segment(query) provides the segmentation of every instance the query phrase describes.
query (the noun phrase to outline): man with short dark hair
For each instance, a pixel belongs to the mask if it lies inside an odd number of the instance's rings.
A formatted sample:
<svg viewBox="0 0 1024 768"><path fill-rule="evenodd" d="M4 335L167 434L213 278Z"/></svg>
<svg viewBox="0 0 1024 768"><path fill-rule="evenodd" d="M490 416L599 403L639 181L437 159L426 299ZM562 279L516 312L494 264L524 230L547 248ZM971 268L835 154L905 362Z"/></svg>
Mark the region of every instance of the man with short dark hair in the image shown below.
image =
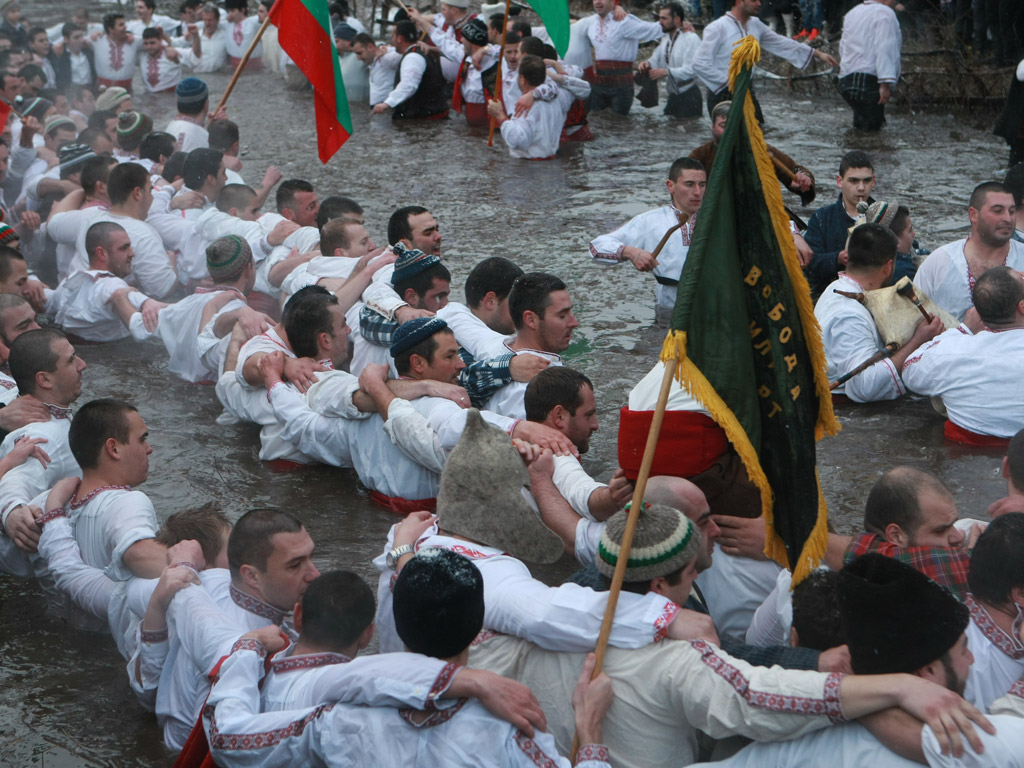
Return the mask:
<svg viewBox="0 0 1024 768"><path fill-rule="evenodd" d="M93 89L97 77L93 50L91 46L86 45L86 29L71 22L66 22L62 28L63 44L61 52L53 57L56 88L66 91L72 86L85 86Z"/></svg>
<svg viewBox="0 0 1024 768"><path fill-rule="evenodd" d="M82 165L80 177L82 188L67 195L52 206L47 223L47 233L57 243L56 260L58 280L63 280L71 273L81 232L87 229L96 218L109 209L109 199L107 184L111 168L119 164L114 158L105 156L87 158Z"/></svg>
<svg viewBox="0 0 1024 768"><path fill-rule="evenodd" d="M885 105L889 102L892 90L900 80L902 34L895 10L896 0L872 0L855 5L844 17L842 23L843 34L839 50L841 63L837 85L841 95L853 109L853 128L868 132L880 130L885 122Z"/></svg>
<svg viewBox="0 0 1024 768"><path fill-rule="evenodd" d="M222 69L227 62L227 40L226 33L220 22L220 9L214 2L205 2L201 8L202 29L193 31L190 27L184 35L186 41L191 41L192 47L182 51L183 62L197 74L214 72Z"/></svg>
<svg viewBox="0 0 1024 768"><path fill-rule="evenodd" d="M921 265L915 277L915 284L939 306L963 322L972 304L972 292L976 282L986 271L996 267L1005 266L1017 271L1024 271L1024 243L1014 241L1016 205L1014 196L1004 184L992 181L979 184L971 194L968 211L972 231L968 237L944 245L934 250Z"/></svg>
<svg viewBox="0 0 1024 768"><path fill-rule="evenodd" d="M129 33L141 38L146 29L153 28L170 36L176 24L173 18L155 13L156 5L155 0L136 0L135 7L137 18L125 23Z"/></svg>
<svg viewBox="0 0 1024 768"><path fill-rule="evenodd" d="M879 224L863 224L850 233L846 271L824 290L815 307L815 316L822 327L822 338L828 369L829 380L834 382L886 348L872 316L866 306L837 292L860 293L884 287L890 283L895 266L897 239L889 229ZM892 355L877 362L832 391L846 396L855 402L868 402L896 399L907 392L899 373L909 356L943 330L942 320L934 316L930 322L919 321L911 339Z"/></svg>
<svg viewBox="0 0 1024 768"><path fill-rule="evenodd" d="M189 208L183 212L185 218L198 219L207 209L212 208L220 190L227 184L223 152L208 148L198 148L189 152L183 171L184 185L178 194L183 195L191 191L198 192L202 197L202 203L197 207Z"/></svg>
<svg viewBox="0 0 1024 768"><path fill-rule="evenodd" d="M48 301L48 312L64 330L86 341L95 342L113 341L132 336L141 341L156 327L158 314L166 305L128 286L124 279L130 276L134 253L129 235L121 225L113 222L103 221L88 226L84 245L89 258L89 270L75 271L59 285ZM114 301L114 293L123 292L125 301L140 315L124 322Z"/></svg>
<svg viewBox="0 0 1024 768"><path fill-rule="evenodd" d="M677 284L684 266L706 185L707 173L699 161L684 157L674 161L669 168L666 185L671 201L662 207L640 214L609 234L598 237L590 242L591 257L602 263L615 264L629 260L638 271L652 272L657 283L657 306L670 309L675 306ZM657 259L651 255L668 230L680 224L682 230L668 239Z"/></svg>
<svg viewBox="0 0 1024 768"><path fill-rule="evenodd" d="M509 117L502 102L492 99L487 106L487 111L500 128L501 134L509 148L509 152L512 157L534 160L552 159L558 150L562 129L565 122L568 106L557 100L553 101L536 100L528 113L519 117ZM521 58L518 65L518 86L522 94L530 94L545 82L548 76L544 62L539 57L528 55Z"/></svg>
<svg viewBox="0 0 1024 768"><path fill-rule="evenodd" d="M256 35L261 23L257 15L247 16L248 0L225 0L224 7L226 14L224 25L227 34L226 43L226 50L231 68L237 68L242 59ZM262 44L257 44L246 65L246 71L259 71L263 70Z"/></svg>
<svg viewBox="0 0 1024 768"><path fill-rule="evenodd" d="M818 209L810 217L804 239L815 255L804 269L810 285L812 298L816 299L828 285L837 279L839 272L846 264L846 243L850 228L859 214L858 203L870 204L874 202L870 195L875 183L875 174L872 162L866 153L856 150L845 153L842 158L836 179L839 195L836 202Z"/></svg>
<svg viewBox="0 0 1024 768"><path fill-rule="evenodd" d="M145 90L150 93L164 93L176 88L182 78L182 66L181 55L178 49L170 45L165 45L162 30L152 25L142 31L143 52L140 56L140 64L143 83Z"/></svg>
<svg viewBox="0 0 1024 768"><path fill-rule="evenodd" d="M701 42L700 36L691 28L684 31L685 13L682 3L670 2L658 9L658 21L665 33L651 57L637 66L640 73L646 72L651 80L665 79L667 100L664 114L677 118L687 118L700 117L702 110L701 94L692 70L692 63Z"/></svg>
<svg viewBox="0 0 1024 768"><path fill-rule="evenodd" d="M5 474L0 480L0 521L7 536L0 538L0 559L6 572L29 577L33 572L32 560L19 553L35 553L39 537L39 528L29 507L31 501L64 477L79 474L80 470L68 444L68 433L70 426L71 405L81 393L82 373L86 366L66 337L58 329L48 328L28 331L18 336L11 345L8 362L12 376L22 397L38 401L48 408L49 416L47 420L26 425L9 433L0 446L0 455L7 455L21 437L45 438L50 464L32 460Z"/></svg>
<svg viewBox="0 0 1024 768"><path fill-rule="evenodd" d="M944 433L948 439L969 444L1003 445L1024 426L1024 411L1016 394L1022 370L1018 351L1024 348L1024 279L1020 273L1006 265L989 269L978 277L973 289L974 306L981 323L972 334L964 331L963 326L947 331L909 357L903 365L904 380L908 388L917 393L941 398L947 417Z"/></svg>
<svg viewBox="0 0 1024 768"><path fill-rule="evenodd" d="M242 161L238 158L239 152L240 135L238 125L230 120L223 118L211 122L208 129L210 149L221 151L225 158L225 171L227 179L226 183L233 184L244 184L245 182L239 172L242 168ZM262 208L272 189L281 179L281 173L276 166L271 165L267 169L261 183L256 189L257 193L258 207Z"/></svg>
<svg viewBox="0 0 1024 768"><path fill-rule="evenodd" d="M105 14L102 20L104 35L93 42L92 47L98 86L104 88L119 87L131 92L136 63L142 44L141 37L133 36L127 29L124 14L117 11Z"/></svg>
<svg viewBox="0 0 1024 768"><path fill-rule="evenodd" d="M413 21L401 20L392 27L392 44L400 57L396 70L392 89L382 100L373 105L373 114L382 114L392 109L392 119L441 119L447 117L449 105L445 97L445 76L442 70L441 57L437 51L421 43L419 31Z"/></svg>
<svg viewBox="0 0 1024 768"><path fill-rule="evenodd" d="M290 179L281 183L276 192L276 206L279 214L289 220L303 227L311 227L316 225L316 220L319 204L316 193L312 185L307 181L299 179Z"/></svg>
<svg viewBox="0 0 1024 768"><path fill-rule="evenodd" d="M997 500L990 505L987 511L990 518L994 518L1009 512L1024 512L1024 427L1009 441L1005 455L1002 460L1001 474L1007 483L1007 496Z"/></svg>

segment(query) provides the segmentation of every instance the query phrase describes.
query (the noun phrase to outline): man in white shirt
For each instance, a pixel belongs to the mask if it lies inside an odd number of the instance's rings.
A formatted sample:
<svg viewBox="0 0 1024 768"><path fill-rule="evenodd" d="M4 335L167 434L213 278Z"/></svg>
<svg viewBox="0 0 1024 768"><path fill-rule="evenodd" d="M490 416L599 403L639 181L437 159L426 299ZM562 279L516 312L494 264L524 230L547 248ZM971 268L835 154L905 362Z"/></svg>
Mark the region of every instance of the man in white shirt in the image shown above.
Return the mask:
<svg viewBox="0 0 1024 768"><path fill-rule="evenodd" d="M1003 184L993 181L979 184L972 193L969 204L968 213L971 225L970 237L940 246L924 260L915 277L915 282L936 304L959 320L964 320L965 315L972 305L972 293L975 282L985 271L997 266L1007 266L1018 271L1024 271L1024 243L1013 241L1016 208L1013 196Z"/></svg>
<svg viewBox="0 0 1024 768"><path fill-rule="evenodd" d="M904 383L911 391L941 399L948 418L945 430L947 437L958 442L986 444L985 437L1002 438L998 442L1003 444L1024 426L1024 409L1016 395L1023 370L1019 350L1024 348L1024 290L1021 273L1006 267L995 267L982 274L975 283L973 295L980 323L969 322L945 332L907 358L903 366Z"/></svg>
<svg viewBox="0 0 1024 768"><path fill-rule="evenodd" d="M840 64L834 57L822 51L794 41L774 32L758 18L762 2L758 0L735 0L732 10L714 21L704 29L703 39L692 62L693 72L707 88L707 103L709 116L717 102L731 100L732 95L728 88L728 73L734 44L748 35L755 36L763 51L779 56L800 69L806 68L815 58L837 68ZM763 124L763 116L755 95L751 92L758 121Z"/></svg>
<svg viewBox="0 0 1024 768"><path fill-rule="evenodd" d="M420 33L416 25L409 20L401 20L392 28L392 42L399 59L392 89L383 100L373 106L373 114L382 114L392 110L392 119L442 119L448 116L449 104L445 97L445 77L441 62L448 62L432 47L428 47L419 41Z"/></svg>
<svg viewBox="0 0 1024 768"><path fill-rule="evenodd" d="M471 19L461 28L460 41L433 25L430 20L415 11L411 18L430 35L430 41L436 45L447 60L459 63L453 87L452 108L458 113L464 111L468 124L480 126L488 123L486 102L488 94L493 95L494 85L498 72L499 46L488 44L486 23L478 18Z"/></svg>
<svg viewBox="0 0 1024 768"><path fill-rule="evenodd" d="M161 31L151 27L142 32L143 53L140 57L140 64L143 83L145 90L150 93L161 93L173 90L182 79L182 66L181 55L177 48L164 44Z"/></svg>
<svg viewBox="0 0 1024 768"><path fill-rule="evenodd" d="M649 60L638 64L638 72L647 72L652 80L665 79L667 102L663 113L678 118L700 117L702 110L702 98L691 66L701 41L700 36L692 30L682 31L685 18L683 6L677 2L672 2L659 10L658 19L665 34Z"/></svg>
<svg viewBox="0 0 1024 768"><path fill-rule="evenodd" d="M129 235L120 224L107 221L91 225L87 231L84 244L89 260L89 269L73 273L58 286L48 303L48 310L65 330L87 341L96 342L114 341L132 335L140 339L148 335L142 324L148 325L150 330L156 327L157 315L166 305L130 288L124 280L130 276L134 253ZM115 292L125 290L126 299L141 315L131 321L131 328L123 321L113 300Z"/></svg>
<svg viewBox="0 0 1024 768"><path fill-rule="evenodd" d="M226 51L232 68L237 68L242 58L248 49L260 26L260 20L258 16L247 16L247 0L226 0L224 6L226 13ZM246 69L250 71L261 71L263 67L262 52L262 44L257 44L246 65Z"/></svg>
<svg viewBox="0 0 1024 768"><path fill-rule="evenodd" d="M707 174L700 162L691 158L678 158L670 167L666 184L670 197L669 204L636 216L609 234L595 238L590 244L591 257L601 263L618 264L629 260L638 271L652 272L657 284L657 307L671 309L675 304L678 281L683 269L705 189ZM681 224L679 234L673 233L656 260L651 253L670 229Z"/></svg>
<svg viewBox="0 0 1024 768"><path fill-rule="evenodd" d="M126 23L127 30L136 37L141 37L146 28L155 28L165 33L169 36L177 24L173 18L155 13L156 0L136 0L135 7L137 18Z"/></svg>
<svg viewBox="0 0 1024 768"><path fill-rule="evenodd" d="M594 66L593 75L589 77L592 89L587 105L589 112L609 108L621 115L628 115L634 98L633 68L640 42L658 40L664 33L660 23L642 21L632 14L626 15L620 20L615 17L616 3L612 0L593 0L595 15L584 18L572 25L577 32L585 35L594 50Z"/></svg>
<svg viewBox="0 0 1024 768"><path fill-rule="evenodd" d="M384 101L394 86L395 76L401 56L392 46L378 46L372 37L364 32L360 32L351 40L352 52L368 69L369 91L369 105L373 107Z"/></svg>
<svg viewBox="0 0 1024 768"><path fill-rule="evenodd" d="M181 81L176 88L178 114L168 125L166 131L176 138L179 151L188 152L194 149L208 147L208 134L205 125L209 104L209 91L205 82L195 77L188 77Z"/></svg>
<svg viewBox="0 0 1024 768"><path fill-rule="evenodd" d="M567 112L562 106L560 101L535 101L529 112L519 117L509 117L502 102L490 100L487 107L488 113L500 127L501 136L508 146L510 156L533 160L553 159L558 149L562 130ZM517 83L522 94L530 93L545 82L547 74L543 60L536 56L526 55L519 60Z"/></svg>
<svg viewBox="0 0 1024 768"><path fill-rule="evenodd" d="M101 88L120 87L130 92L138 55L142 44L141 36L133 36L127 30L123 13L113 12L103 16L104 35L93 42L94 61L97 78L97 85Z"/></svg>
<svg viewBox="0 0 1024 768"><path fill-rule="evenodd" d="M879 131L885 122L884 110L900 77L902 36L899 22L893 9L897 0L865 0L847 13L842 22L843 35L840 44L840 68L838 86L841 94L853 110L853 126L864 131Z"/></svg>
<svg viewBox="0 0 1024 768"><path fill-rule="evenodd" d="M890 283L894 269L897 240L891 231L879 224L865 224L856 228L850 236L848 248L849 257L845 272L824 290L815 307L815 316L822 327L822 338L830 381L838 380L885 348L870 311L858 301L835 292L861 293L884 287ZM891 356L881 359L834 390L833 394L842 394L857 403L896 399L906 393L907 389L900 374L905 362L920 347L943 331L942 321L934 316L931 322L920 321L911 339Z"/></svg>
<svg viewBox="0 0 1024 768"><path fill-rule="evenodd" d="M208 73L218 71L224 67L227 62L227 38L226 33L220 22L220 10L214 3L206 3L203 7L201 12L203 25L202 30L194 32L190 29L186 35L184 40L189 41L192 35L198 35L200 52L197 56L194 40L192 48L182 49L182 57L183 63L191 68L194 73Z"/></svg>

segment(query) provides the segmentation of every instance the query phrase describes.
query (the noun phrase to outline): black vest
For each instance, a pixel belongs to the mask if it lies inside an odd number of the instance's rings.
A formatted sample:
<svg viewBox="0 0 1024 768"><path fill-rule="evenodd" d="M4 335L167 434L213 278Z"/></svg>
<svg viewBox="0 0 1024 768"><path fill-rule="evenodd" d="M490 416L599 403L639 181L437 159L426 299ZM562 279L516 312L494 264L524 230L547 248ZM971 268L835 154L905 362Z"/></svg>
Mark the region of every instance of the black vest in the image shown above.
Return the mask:
<svg viewBox="0 0 1024 768"><path fill-rule="evenodd" d="M406 119L429 118L440 114L447 113L449 105L445 93L445 80L441 67L439 54L435 51L424 54L417 44L406 50L401 59L411 54L422 55L426 61L426 68L416 92L409 98L395 107L392 116L394 120ZM395 88L401 80L401 61L395 77Z"/></svg>

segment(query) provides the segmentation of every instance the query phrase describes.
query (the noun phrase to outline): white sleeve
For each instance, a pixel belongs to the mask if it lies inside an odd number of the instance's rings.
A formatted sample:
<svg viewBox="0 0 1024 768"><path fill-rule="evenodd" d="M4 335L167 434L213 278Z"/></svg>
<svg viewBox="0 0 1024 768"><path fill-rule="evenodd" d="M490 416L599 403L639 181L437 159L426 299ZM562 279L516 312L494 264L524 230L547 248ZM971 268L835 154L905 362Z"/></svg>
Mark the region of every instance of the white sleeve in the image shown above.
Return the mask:
<svg viewBox="0 0 1024 768"><path fill-rule="evenodd" d="M360 390L358 378L342 371L319 373L317 381L306 394L306 401L312 409L324 416L355 420L366 418L371 415L359 410L353 402L354 394Z"/></svg>
<svg viewBox="0 0 1024 768"><path fill-rule="evenodd" d="M886 13L886 21L876 30L875 63L877 76L879 83L896 84L899 78L901 67L901 34L898 20L894 12Z"/></svg>
<svg viewBox="0 0 1024 768"><path fill-rule="evenodd" d="M708 89L716 93L727 84L721 80L723 74L715 69L715 54L721 42L719 38L721 26L712 24L705 28L702 40L693 58L692 67L694 73Z"/></svg>
<svg viewBox="0 0 1024 768"><path fill-rule="evenodd" d="M641 42L652 41L657 40L665 35L665 33L659 22L644 22L630 13L623 21L622 30L623 37Z"/></svg>
<svg viewBox="0 0 1024 768"><path fill-rule="evenodd" d="M147 215L146 221L159 235L166 249L179 250L184 240L195 231L193 223L184 217L181 212L170 209L170 203L175 193L175 189L169 185L165 187L152 189L153 202Z"/></svg>
<svg viewBox="0 0 1024 768"><path fill-rule="evenodd" d="M534 122L530 118L532 112L526 116L508 119L501 124L500 130L502 137L510 148L524 150L532 144L534 139Z"/></svg>
<svg viewBox="0 0 1024 768"><path fill-rule="evenodd" d="M112 560L104 572L111 578L118 581L128 580L133 575L123 562L124 555L132 545L142 540L154 538L158 530L155 512L151 500L142 492L132 492L123 495L111 502L104 527L104 532L108 547L112 553Z"/></svg>
<svg viewBox="0 0 1024 768"><path fill-rule="evenodd" d="M581 78L565 75L562 82L561 86L576 98L583 99L587 98L591 92L591 84L585 80Z"/></svg>
<svg viewBox="0 0 1024 768"><path fill-rule="evenodd" d="M394 108L414 95L419 87L427 65L426 59L423 55L409 54L401 61L399 82L383 102L390 107Z"/></svg>
<svg viewBox="0 0 1024 768"><path fill-rule="evenodd" d="M907 388L918 394L929 396L939 394L944 388L944 375L947 370L948 356L938 354L937 347L944 341L955 337L951 335L963 333L957 327L946 331L913 352L904 363L902 373L904 382Z"/></svg>
<svg viewBox="0 0 1024 768"><path fill-rule="evenodd" d="M484 625L489 629L522 637L550 650L577 652L587 652L594 648L601 628L608 596L608 592L599 592L570 583L551 588L533 578L524 564L510 557L497 557L475 562L483 576L486 600ZM654 593L642 595L621 593L609 642L613 646L621 648L643 647L661 638L680 609L674 602Z"/></svg>
<svg viewBox="0 0 1024 768"><path fill-rule="evenodd" d="M438 474L442 472L447 454L442 448L437 434L428 421L406 400L396 397L388 407L388 420L384 423L384 431L395 445L414 462Z"/></svg>
<svg viewBox="0 0 1024 768"><path fill-rule="evenodd" d="M585 566L593 564L596 559L601 536L606 525L606 522L598 522L583 518L577 525L575 535L575 556L578 562Z"/></svg>
<svg viewBox="0 0 1024 768"><path fill-rule="evenodd" d="M51 488L61 478L53 476L57 470L51 470L44 468L41 462L33 457L9 471L0 478L0 513L4 526L11 510L21 504L27 504L44 490ZM51 464L53 468L57 464Z"/></svg>
<svg viewBox="0 0 1024 768"><path fill-rule="evenodd" d="M48 223L48 233L55 242L66 245L76 245L84 220L84 213L78 209L54 214Z"/></svg>
<svg viewBox="0 0 1024 768"><path fill-rule="evenodd" d="M792 624L792 605L790 589L792 578L789 570L783 569L779 573L775 586L755 612L745 636L745 642L750 645L769 646L784 646L789 644L789 630Z"/></svg>
<svg viewBox="0 0 1024 768"><path fill-rule="evenodd" d="M390 320L395 320L394 313L398 309L408 304L398 296L390 282L373 280L363 293L363 301L367 307Z"/></svg>
<svg viewBox="0 0 1024 768"><path fill-rule="evenodd" d="M825 328L824 337L826 352L836 367L839 376L845 375L877 353L880 347L877 328L867 311L846 314L836 318ZM890 357L876 363L847 381L844 386L844 393L856 402L870 402L895 399L906 393L903 381Z"/></svg>
<svg viewBox="0 0 1024 768"><path fill-rule="evenodd" d="M693 68L694 59L701 43L700 38L694 35L683 35L681 41L677 44L683 49L682 63L680 66L672 67L668 67L669 74L672 79L678 83L683 83L694 79L695 75Z"/></svg>
<svg viewBox="0 0 1024 768"><path fill-rule="evenodd" d="M468 411L458 407L455 403L434 409L429 418L430 423L437 434L441 448L447 452L454 448L463 432ZM480 415L484 421L508 433L515 423L515 419L485 410L481 410Z"/></svg>
<svg viewBox="0 0 1024 768"><path fill-rule="evenodd" d="M305 454L329 465L341 467L352 467L351 447L345 427L347 422L343 419L324 417L309 408L297 391L283 384L279 384L272 387L268 397L282 431L281 436Z"/></svg>
<svg viewBox="0 0 1024 768"><path fill-rule="evenodd" d="M466 57L465 50L462 43L435 27L431 30L430 37L431 41L440 51L442 55L450 60L461 64Z"/></svg>
<svg viewBox="0 0 1024 768"><path fill-rule="evenodd" d="M178 639L183 649L199 670L209 672L223 656L229 653L232 645L247 630L233 622L221 611L205 589L197 585L191 585L176 592L167 611L166 620L170 635Z"/></svg>
<svg viewBox="0 0 1024 768"><path fill-rule="evenodd" d="M959 759L950 754L943 754L934 733L927 724L922 730L922 746L927 764L933 768L1024 768L1024 722L1011 715L992 715L988 718L996 728L996 734L992 735L976 728L976 732L983 743L984 751L980 754L975 752L969 744L964 746L963 754Z"/></svg>
<svg viewBox="0 0 1024 768"><path fill-rule="evenodd" d="M796 67L802 69L807 67L814 58L814 49L807 45L795 41L785 36L776 33L757 19L752 19L750 23L759 23L765 27L760 40L761 48L788 61Z"/></svg>
<svg viewBox="0 0 1024 768"><path fill-rule="evenodd" d="M347 663L333 664L323 668L314 681L309 700L325 703L339 702L367 706L396 707L410 707L420 710L432 708L438 698L446 692L460 669L458 665L421 655L405 652L361 656Z"/></svg>
<svg viewBox="0 0 1024 768"><path fill-rule="evenodd" d="M639 216L633 218L612 232L598 237L591 241L590 246L591 257L597 261L609 264L616 264L626 260L622 255L623 247L641 242L644 228Z"/></svg>
<svg viewBox="0 0 1024 768"><path fill-rule="evenodd" d="M554 471L552 479L557 489L577 514L591 520L595 519L589 508L589 500L592 493L601 488L606 488L606 484L594 480L583 468L579 461L575 457L571 456L556 456L554 462Z"/></svg>
<svg viewBox="0 0 1024 768"><path fill-rule="evenodd" d="M38 544L39 555L45 560L59 590L70 597L74 603L90 614L106 620L108 613L108 603L117 584L101 570L90 566L84 562L67 518L62 516L45 523Z"/></svg>
<svg viewBox="0 0 1024 768"><path fill-rule="evenodd" d="M177 277L161 239L154 230L150 229L141 236L133 239L132 244L135 254L132 264L132 275L140 289L150 297L163 298L172 291L177 283Z"/></svg>

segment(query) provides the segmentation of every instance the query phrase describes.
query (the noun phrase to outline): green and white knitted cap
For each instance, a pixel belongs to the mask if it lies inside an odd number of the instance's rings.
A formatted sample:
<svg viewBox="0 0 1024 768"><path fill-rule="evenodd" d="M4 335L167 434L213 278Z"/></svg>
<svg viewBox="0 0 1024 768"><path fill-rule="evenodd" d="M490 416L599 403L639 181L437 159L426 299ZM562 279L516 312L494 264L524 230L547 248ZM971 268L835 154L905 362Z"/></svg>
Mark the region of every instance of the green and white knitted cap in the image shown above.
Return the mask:
<svg viewBox="0 0 1024 768"><path fill-rule="evenodd" d="M680 511L664 505L651 505L645 502L636 527L624 578L624 582L641 582L668 575L687 565L699 552L701 545L701 536L695 525ZM613 575L621 550L621 544L627 521L629 506L608 520L600 539L595 565L600 572L610 579Z"/></svg>

